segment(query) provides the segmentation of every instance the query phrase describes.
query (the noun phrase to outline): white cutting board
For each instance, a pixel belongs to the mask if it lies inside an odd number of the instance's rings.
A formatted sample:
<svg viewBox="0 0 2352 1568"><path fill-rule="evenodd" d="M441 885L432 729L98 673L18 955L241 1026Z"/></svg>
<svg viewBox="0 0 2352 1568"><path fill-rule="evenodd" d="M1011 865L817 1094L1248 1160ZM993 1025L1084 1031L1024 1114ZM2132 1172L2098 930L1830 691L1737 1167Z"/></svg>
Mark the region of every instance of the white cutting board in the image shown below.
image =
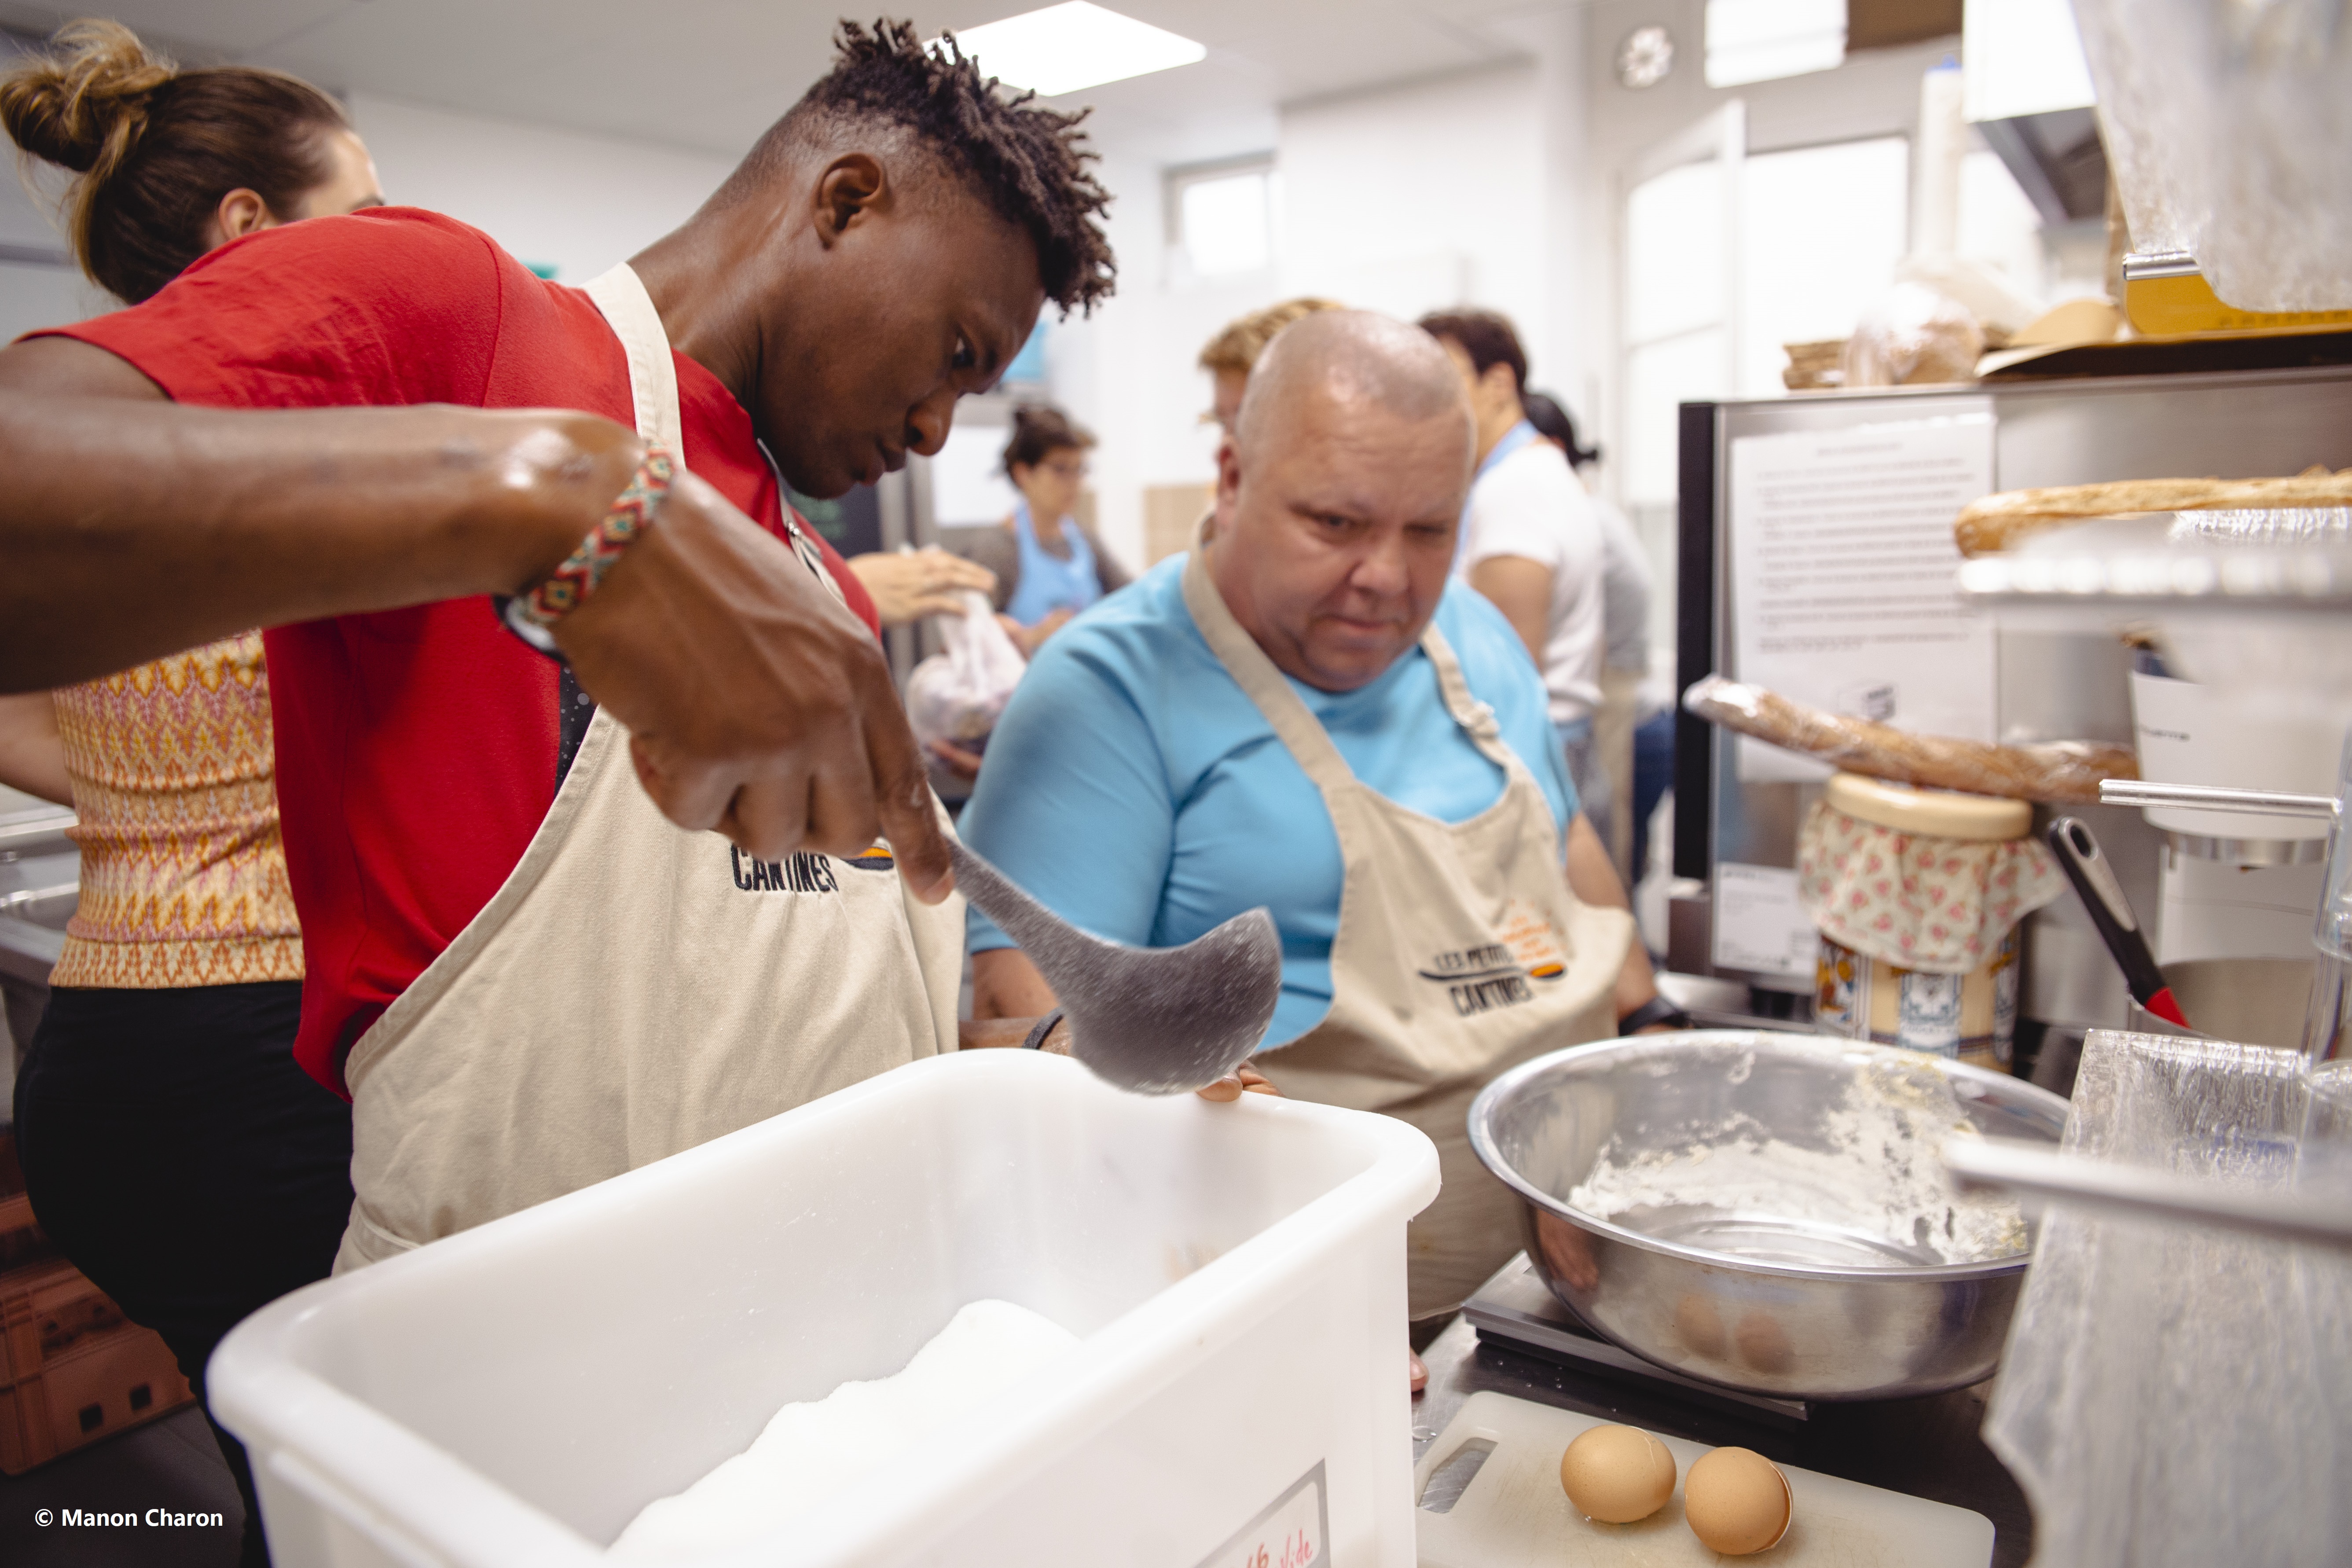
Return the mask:
<svg viewBox="0 0 2352 1568"><path fill-rule="evenodd" d="M1416 1466L1414 1496L1419 1500L1430 1477L1466 1442L1484 1437L1496 1447L1449 1512L1416 1509L1420 1568L1666 1568L1670 1565L1759 1564L1780 1568L1988 1568L1996 1538L1992 1521L1972 1511L1784 1465L1794 1507L1790 1529L1777 1547L1742 1558L1723 1557L1702 1545L1685 1522L1681 1480L1707 1447L1659 1433L1677 1463L1675 1496L1655 1516L1629 1525L1606 1525L1585 1520L1570 1503L1559 1481L1559 1462L1570 1441L1601 1419L1483 1391L1471 1397Z"/></svg>

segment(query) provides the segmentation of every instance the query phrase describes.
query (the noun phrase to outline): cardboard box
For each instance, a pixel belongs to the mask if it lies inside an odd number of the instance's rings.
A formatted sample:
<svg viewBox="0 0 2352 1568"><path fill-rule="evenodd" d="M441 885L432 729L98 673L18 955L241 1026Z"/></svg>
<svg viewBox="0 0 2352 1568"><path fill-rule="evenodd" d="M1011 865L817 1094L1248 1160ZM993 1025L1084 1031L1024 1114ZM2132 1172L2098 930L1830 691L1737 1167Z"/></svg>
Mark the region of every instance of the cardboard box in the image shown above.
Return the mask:
<svg viewBox="0 0 2352 1568"><path fill-rule="evenodd" d="M161 1337L125 1320L116 1304L47 1244L16 1174L13 1147L0 1148L0 1472L14 1475L189 1404L194 1396Z"/></svg>

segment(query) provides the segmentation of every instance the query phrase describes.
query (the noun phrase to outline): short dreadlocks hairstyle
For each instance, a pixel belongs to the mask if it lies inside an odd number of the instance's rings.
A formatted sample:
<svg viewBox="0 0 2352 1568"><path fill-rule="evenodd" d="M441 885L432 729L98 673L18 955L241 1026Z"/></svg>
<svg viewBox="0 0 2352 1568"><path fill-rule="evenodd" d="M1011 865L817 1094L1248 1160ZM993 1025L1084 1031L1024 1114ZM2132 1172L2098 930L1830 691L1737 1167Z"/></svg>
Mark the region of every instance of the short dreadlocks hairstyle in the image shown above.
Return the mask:
<svg viewBox="0 0 2352 1568"><path fill-rule="evenodd" d="M920 42L913 23L885 19L866 27L845 18L837 26L835 65L761 139L738 175L762 172L787 155L788 144L835 126L879 121L904 129L1005 219L1020 226L1033 240L1046 296L1064 310L1087 312L1114 291L1117 264L1099 219L1112 199L1087 167L1098 159L1078 126L1088 111L1066 113L1034 104L1034 92L1016 92L986 77L947 34L929 48Z"/></svg>

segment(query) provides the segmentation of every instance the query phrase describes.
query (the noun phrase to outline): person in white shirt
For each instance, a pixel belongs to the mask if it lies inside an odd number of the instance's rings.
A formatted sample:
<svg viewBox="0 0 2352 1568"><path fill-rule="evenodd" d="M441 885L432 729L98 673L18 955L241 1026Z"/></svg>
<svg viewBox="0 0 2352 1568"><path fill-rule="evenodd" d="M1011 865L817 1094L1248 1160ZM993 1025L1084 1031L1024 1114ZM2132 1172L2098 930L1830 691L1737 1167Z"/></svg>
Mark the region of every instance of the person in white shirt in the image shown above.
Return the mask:
<svg viewBox="0 0 2352 1568"><path fill-rule="evenodd" d="M1547 689L1549 716L1584 811L1606 844L1609 838L1610 784L1593 739L1601 701L1603 651L1603 547L1600 518L1560 448L1540 437L1524 411L1527 358L1512 322L1496 311L1461 310L1429 314L1418 323L1443 344L1465 383L1477 428L1478 458L1474 483L1463 517L1454 573L1501 609L1532 656Z"/></svg>
<svg viewBox="0 0 2352 1568"><path fill-rule="evenodd" d="M1670 680L1653 677L1650 646L1650 615L1655 586L1651 566L1633 524L1622 510L1591 489L1592 469L1601 457L1598 448L1581 446L1573 419L1558 401L1540 391L1529 391L1523 399L1527 416L1538 434L1563 451L1592 501L1602 536L1604 651L1601 674L1602 700L1595 723L1596 745L1617 809L1609 843L1622 879L1630 889L1640 882L1647 866L1647 831L1650 816L1671 784L1675 693Z"/></svg>

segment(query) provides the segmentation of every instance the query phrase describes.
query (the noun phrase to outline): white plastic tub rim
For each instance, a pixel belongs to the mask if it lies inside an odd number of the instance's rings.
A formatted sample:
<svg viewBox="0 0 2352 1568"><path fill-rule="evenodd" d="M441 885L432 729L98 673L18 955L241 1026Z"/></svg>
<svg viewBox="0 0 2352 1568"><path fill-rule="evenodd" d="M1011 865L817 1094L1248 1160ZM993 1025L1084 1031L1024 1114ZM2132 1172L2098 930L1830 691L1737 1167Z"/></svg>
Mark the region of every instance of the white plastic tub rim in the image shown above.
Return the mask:
<svg viewBox="0 0 2352 1568"><path fill-rule="evenodd" d="M1038 1090L1069 1092L1069 1077L1084 1078L1092 1093L1126 1099L1065 1058L993 1049L927 1058L624 1175L288 1296L249 1317L225 1340L209 1365L212 1410L248 1447L265 1482L291 1489L406 1568L587 1568L610 1562L602 1544L304 1365L313 1328L347 1305L438 1271L479 1268L525 1237L591 1227L614 1205L659 1206L781 1140L820 1140L828 1122L911 1087L917 1075L1033 1075ZM919 1500L890 1475L872 1477L788 1531L691 1561L715 1568L757 1563L875 1562L913 1550L1035 1468L1040 1452L1067 1447L1073 1432L1097 1431L1237 1340L1326 1264L1357 1247L1366 1228L1391 1226L1402 1280L1403 1224L1437 1194L1437 1153L1425 1134L1396 1119L1255 1094L1213 1107L1180 1097L1190 1113L1235 1117L1349 1146L1360 1164L1354 1173L1085 1336L1076 1351L1031 1378L1017 1412L984 1411L948 1427L906 1457L902 1468L924 1477ZM289 1521L270 1536L280 1563L296 1568L326 1543L314 1521Z"/></svg>

